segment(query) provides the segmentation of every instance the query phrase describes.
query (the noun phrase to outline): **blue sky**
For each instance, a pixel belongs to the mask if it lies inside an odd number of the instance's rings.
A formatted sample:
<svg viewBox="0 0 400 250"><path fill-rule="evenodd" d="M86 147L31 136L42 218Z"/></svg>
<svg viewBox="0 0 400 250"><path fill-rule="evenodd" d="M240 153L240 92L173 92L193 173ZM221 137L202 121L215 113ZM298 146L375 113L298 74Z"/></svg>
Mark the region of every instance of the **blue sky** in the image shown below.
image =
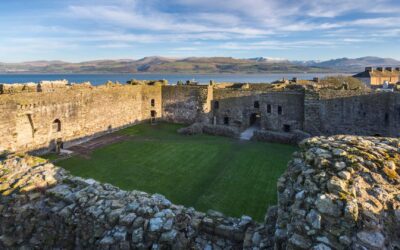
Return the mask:
<svg viewBox="0 0 400 250"><path fill-rule="evenodd" d="M208 56L230 56L240 58L258 57L283 58L294 60L322 60L341 57L379 56L400 59L400 0L224 0L61 0L0 0L0 62L15 62L37 60L50 60L81 61L99 59L137 59L142 57L155 55L169 57Z"/></svg>

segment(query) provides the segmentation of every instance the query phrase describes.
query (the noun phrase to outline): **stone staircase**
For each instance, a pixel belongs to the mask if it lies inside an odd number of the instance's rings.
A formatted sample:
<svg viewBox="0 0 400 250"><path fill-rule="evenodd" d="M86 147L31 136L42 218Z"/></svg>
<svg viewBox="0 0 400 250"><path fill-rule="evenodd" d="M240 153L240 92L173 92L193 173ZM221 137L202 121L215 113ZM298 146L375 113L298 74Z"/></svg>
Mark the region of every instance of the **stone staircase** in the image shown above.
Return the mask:
<svg viewBox="0 0 400 250"><path fill-rule="evenodd" d="M253 137L254 131L258 130L260 128L256 126L252 126L248 128L240 134L240 140L249 140Z"/></svg>

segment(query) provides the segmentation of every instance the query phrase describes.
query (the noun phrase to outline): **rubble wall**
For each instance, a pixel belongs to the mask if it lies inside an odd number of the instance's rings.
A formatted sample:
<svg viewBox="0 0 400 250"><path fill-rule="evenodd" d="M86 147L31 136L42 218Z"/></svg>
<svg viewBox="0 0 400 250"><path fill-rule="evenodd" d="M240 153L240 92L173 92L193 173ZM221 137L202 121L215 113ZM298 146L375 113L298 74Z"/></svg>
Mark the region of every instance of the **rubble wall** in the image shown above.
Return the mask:
<svg viewBox="0 0 400 250"><path fill-rule="evenodd" d="M335 136L333 137L316 137L303 141L300 145L300 151L295 153L285 173L278 181L278 207L275 237L277 249L399 249L400 242L400 139L386 138L345 136Z"/></svg>
<svg viewBox="0 0 400 250"><path fill-rule="evenodd" d="M231 218L215 211L204 213L196 211L192 208L188 208L173 204L163 196L158 194L151 195L138 191L123 191L109 184L103 184L90 179L84 179L70 175L64 170L44 161L39 158L27 156L23 158L12 156L0 162L0 249L141 249L241 249L245 247L249 248L260 243L260 235L253 240L252 236L260 225L247 216L239 218Z"/></svg>
<svg viewBox="0 0 400 250"><path fill-rule="evenodd" d="M278 204L269 208L263 223L254 222L250 217L231 218L215 211L204 213L172 203L159 193L151 195L140 191L125 191L108 184L72 176L67 172L39 158L28 156L22 157L13 155L0 159L0 249L52 248L71 249L328 249L399 249L400 242L400 139L350 136L312 137L300 143L300 150L294 154L285 173L278 180Z"/></svg>

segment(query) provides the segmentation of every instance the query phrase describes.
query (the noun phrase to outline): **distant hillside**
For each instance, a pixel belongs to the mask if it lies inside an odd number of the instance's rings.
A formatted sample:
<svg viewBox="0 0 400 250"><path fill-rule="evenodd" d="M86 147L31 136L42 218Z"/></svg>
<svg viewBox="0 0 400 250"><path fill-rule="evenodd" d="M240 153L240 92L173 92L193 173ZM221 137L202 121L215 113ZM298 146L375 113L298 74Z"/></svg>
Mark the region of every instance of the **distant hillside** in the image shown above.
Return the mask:
<svg viewBox="0 0 400 250"><path fill-rule="evenodd" d="M229 57L192 57L181 59L176 59L160 57L146 57L139 60L101 60L76 63L72 63L60 61L42 61L18 63L0 63L0 73L192 73L258 73L307 72L330 72L330 69L321 68L314 66L306 66L294 64L288 61L261 59L262 58L252 59L237 59Z"/></svg>
<svg viewBox="0 0 400 250"><path fill-rule="evenodd" d="M310 73L359 72L364 70L364 67L371 66L400 66L400 61L391 58L365 57L353 59L345 58L335 59L327 61L291 61L279 58L269 58L259 57L247 59L238 59L230 57L192 57L180 59L152 56L154 57L147 57L137 60L99 60L76 63L72 63L61 61L38 61L18 63L0 63L0 73L188 73L192 74L231 73L293 73L306 72Z"/></svg>
<svg viewBox="0 0 400 250"><path fill-rule="evenodd" d="M297 63L297 64L305 66L327 68L337 71L342 72L358 72L363 71L365 67L371 66L373 67L382 66L384 67L389 66L396 67L394 66L400 67L400 61L391 58L369 57L362 57L360 58L351 59L349 58L344 58L336 59L320 62L311 62L307 63L307 62L301 64Z"/></svg>

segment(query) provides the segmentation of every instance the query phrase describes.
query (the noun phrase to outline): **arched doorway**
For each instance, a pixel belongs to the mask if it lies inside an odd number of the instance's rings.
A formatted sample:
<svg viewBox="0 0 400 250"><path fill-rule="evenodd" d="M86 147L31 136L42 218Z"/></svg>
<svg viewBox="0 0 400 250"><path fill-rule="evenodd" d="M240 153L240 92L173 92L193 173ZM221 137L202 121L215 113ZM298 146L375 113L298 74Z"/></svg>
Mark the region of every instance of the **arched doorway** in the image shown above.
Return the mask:
<svg viewBox="0 0 400 250"><path fill-rule="evenodd" d="M253 113L250 115L249 124L251 126L260 126L261 124L261 117L260 113Z"/></svg>
<svg viewBox="0 0 400 250"><path fill-rule="evenodd" d="M61 121L59 119L55 119L52 124L52 132L54 133L61 132Z"/></svg>

